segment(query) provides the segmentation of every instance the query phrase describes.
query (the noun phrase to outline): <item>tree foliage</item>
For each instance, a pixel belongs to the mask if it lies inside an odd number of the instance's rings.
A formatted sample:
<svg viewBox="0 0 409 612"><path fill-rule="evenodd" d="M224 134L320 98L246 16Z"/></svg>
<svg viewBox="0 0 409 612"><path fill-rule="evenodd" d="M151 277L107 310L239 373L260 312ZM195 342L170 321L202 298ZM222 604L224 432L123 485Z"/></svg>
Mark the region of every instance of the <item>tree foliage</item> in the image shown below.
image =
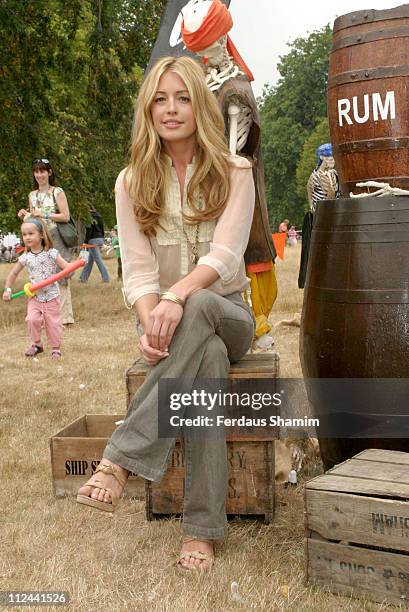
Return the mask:
<svg viewBox="0 0 409 612"><path fill-rule="evenodd" d="M58 181L66 191L71 211L74 216L86 217L89 203L100 210L107 224L113 225L115 219L113 191L115 177L123 166L127 156L134 101L158 31L160 18L167 0L39 0L0 0L0 57L0 106L2 110L0 125L0 182L1 188L0 211L0 229L16 229L18 225L16 213L19 208L27 206L27 195L32 187L31 164L33 159L47 157L55 167Z"/></svg>
<svg viewBox="0 0 409 612"><path fill-rule="evenodd" d="M271 223L274 228L284 218L289 218L293 224L301 225L304 208L304 198L296 188L296 175L304 145L309 136L326 115L328 67L331 42L331 28L327 26L322 29L314 32L305 38L297 38L290 46L290 52L281 58L278 67L280 78L276 86L265 89L260 100L260 107L262 122L262 138L267 198Z"/></svg>
<svg viewBox="0 0 409 612"><path fill-rule="evenodd" d="M330 141L329 123L327 117L323 117L319 122L315 128L304 142L303 149L296 170L296 188L297 194L300 200L304 200L304 211L308 210L309 206L306 190L308 180L317 163L316 151L319 146Z"/></svg>

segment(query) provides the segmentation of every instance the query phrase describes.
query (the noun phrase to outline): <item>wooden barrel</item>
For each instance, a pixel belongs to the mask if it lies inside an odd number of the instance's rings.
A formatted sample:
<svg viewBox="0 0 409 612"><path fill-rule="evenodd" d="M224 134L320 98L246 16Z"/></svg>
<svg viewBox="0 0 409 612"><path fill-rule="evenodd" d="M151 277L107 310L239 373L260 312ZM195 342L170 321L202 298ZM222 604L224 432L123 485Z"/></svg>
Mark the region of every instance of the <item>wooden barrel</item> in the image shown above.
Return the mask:
<svg viewBox="0 0 409 612"><path fill-rule="evenodd" d="M333 43L330 59L328 89L328 112L331 136L342 195L348 196L351 191L360 192L354 186L358 181L376 180L409 190L409 3L396 8L382 11L370 10L360 11L340 17L334 22Z"/></svg>
<svg viewBox="0 0 409 612"><path fill-rule="evenodd" d="M389 378L400 379L409 378L409 197L386 196L357 199L341 199L319 203L315 214L310 249L301 325L300 354L304 377L324 379L342 378L357 379ZM378 439L320 439L321 454L326 469L352 456L363 449L376 447L409 452L409 439L383 439L380 435ZM330 407L323 405L312 405L315 416L324 414Z"/></svg>

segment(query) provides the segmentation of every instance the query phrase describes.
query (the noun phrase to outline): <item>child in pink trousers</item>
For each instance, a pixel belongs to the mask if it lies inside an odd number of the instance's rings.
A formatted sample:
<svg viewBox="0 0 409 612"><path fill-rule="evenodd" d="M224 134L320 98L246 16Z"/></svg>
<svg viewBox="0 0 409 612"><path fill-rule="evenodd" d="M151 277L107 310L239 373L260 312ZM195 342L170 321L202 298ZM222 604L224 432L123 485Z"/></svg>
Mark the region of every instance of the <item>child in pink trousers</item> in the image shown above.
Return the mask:
<svg viewBox="0 0 409 612"><path fill-rule="evenodd" d="M3 295L3 301L11 301L12 286L22 269L26 267L31 283L34 284L46 279L53 275L57 272L57 266L63 270L69 265L53 247L52 240L44 223L38 218L28 217L22 225L21 230L25 250L7 277ZM58 283L55 282L37 291L34 297L28 299L26 320L32 344L24 354L28 357L34 357L44 351L41 339L41 330L43 323L51 350L52 358L57 359L61 357L60 347L62 336L62 330L59 292Z"/></svg>

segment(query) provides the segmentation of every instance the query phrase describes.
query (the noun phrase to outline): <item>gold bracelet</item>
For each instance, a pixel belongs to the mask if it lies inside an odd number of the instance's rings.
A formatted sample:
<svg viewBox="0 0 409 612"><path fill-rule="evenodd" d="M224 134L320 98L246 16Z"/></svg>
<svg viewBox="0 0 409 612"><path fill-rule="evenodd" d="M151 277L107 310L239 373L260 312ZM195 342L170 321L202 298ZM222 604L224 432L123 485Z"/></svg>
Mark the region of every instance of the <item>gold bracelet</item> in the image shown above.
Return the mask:
<svg viewBox="0 0 409 612"><path fill-rule="evenodd" d="M176 294L172 292L164 292L160 297L160 301L165 300L173 302L183 307L184 307L185 303L185 300Z"/></svg>

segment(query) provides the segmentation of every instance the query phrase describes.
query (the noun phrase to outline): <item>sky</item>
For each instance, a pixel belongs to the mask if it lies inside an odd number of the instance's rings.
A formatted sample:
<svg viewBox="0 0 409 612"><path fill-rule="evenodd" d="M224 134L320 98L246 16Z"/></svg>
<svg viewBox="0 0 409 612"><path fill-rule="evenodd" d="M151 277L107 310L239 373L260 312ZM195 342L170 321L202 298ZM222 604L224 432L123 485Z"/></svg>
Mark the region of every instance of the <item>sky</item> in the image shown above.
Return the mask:
<svg viewBox="0 0 409 612"><path fill-rule="evenodd" d="M230 9L233 18L234 24L230 34L232 40L245 61L252 71L255 78L253 89L256 96L261 94L265 83L273 84L277 82L279 75L277 68L279 57L289 52L288 43L299 37L305 37L314 30L320 29L330 22L332 28L335 17L365 9L375 9L380 10L392 8L404 4L398 0L285 0L231 0Z"/></svg>

